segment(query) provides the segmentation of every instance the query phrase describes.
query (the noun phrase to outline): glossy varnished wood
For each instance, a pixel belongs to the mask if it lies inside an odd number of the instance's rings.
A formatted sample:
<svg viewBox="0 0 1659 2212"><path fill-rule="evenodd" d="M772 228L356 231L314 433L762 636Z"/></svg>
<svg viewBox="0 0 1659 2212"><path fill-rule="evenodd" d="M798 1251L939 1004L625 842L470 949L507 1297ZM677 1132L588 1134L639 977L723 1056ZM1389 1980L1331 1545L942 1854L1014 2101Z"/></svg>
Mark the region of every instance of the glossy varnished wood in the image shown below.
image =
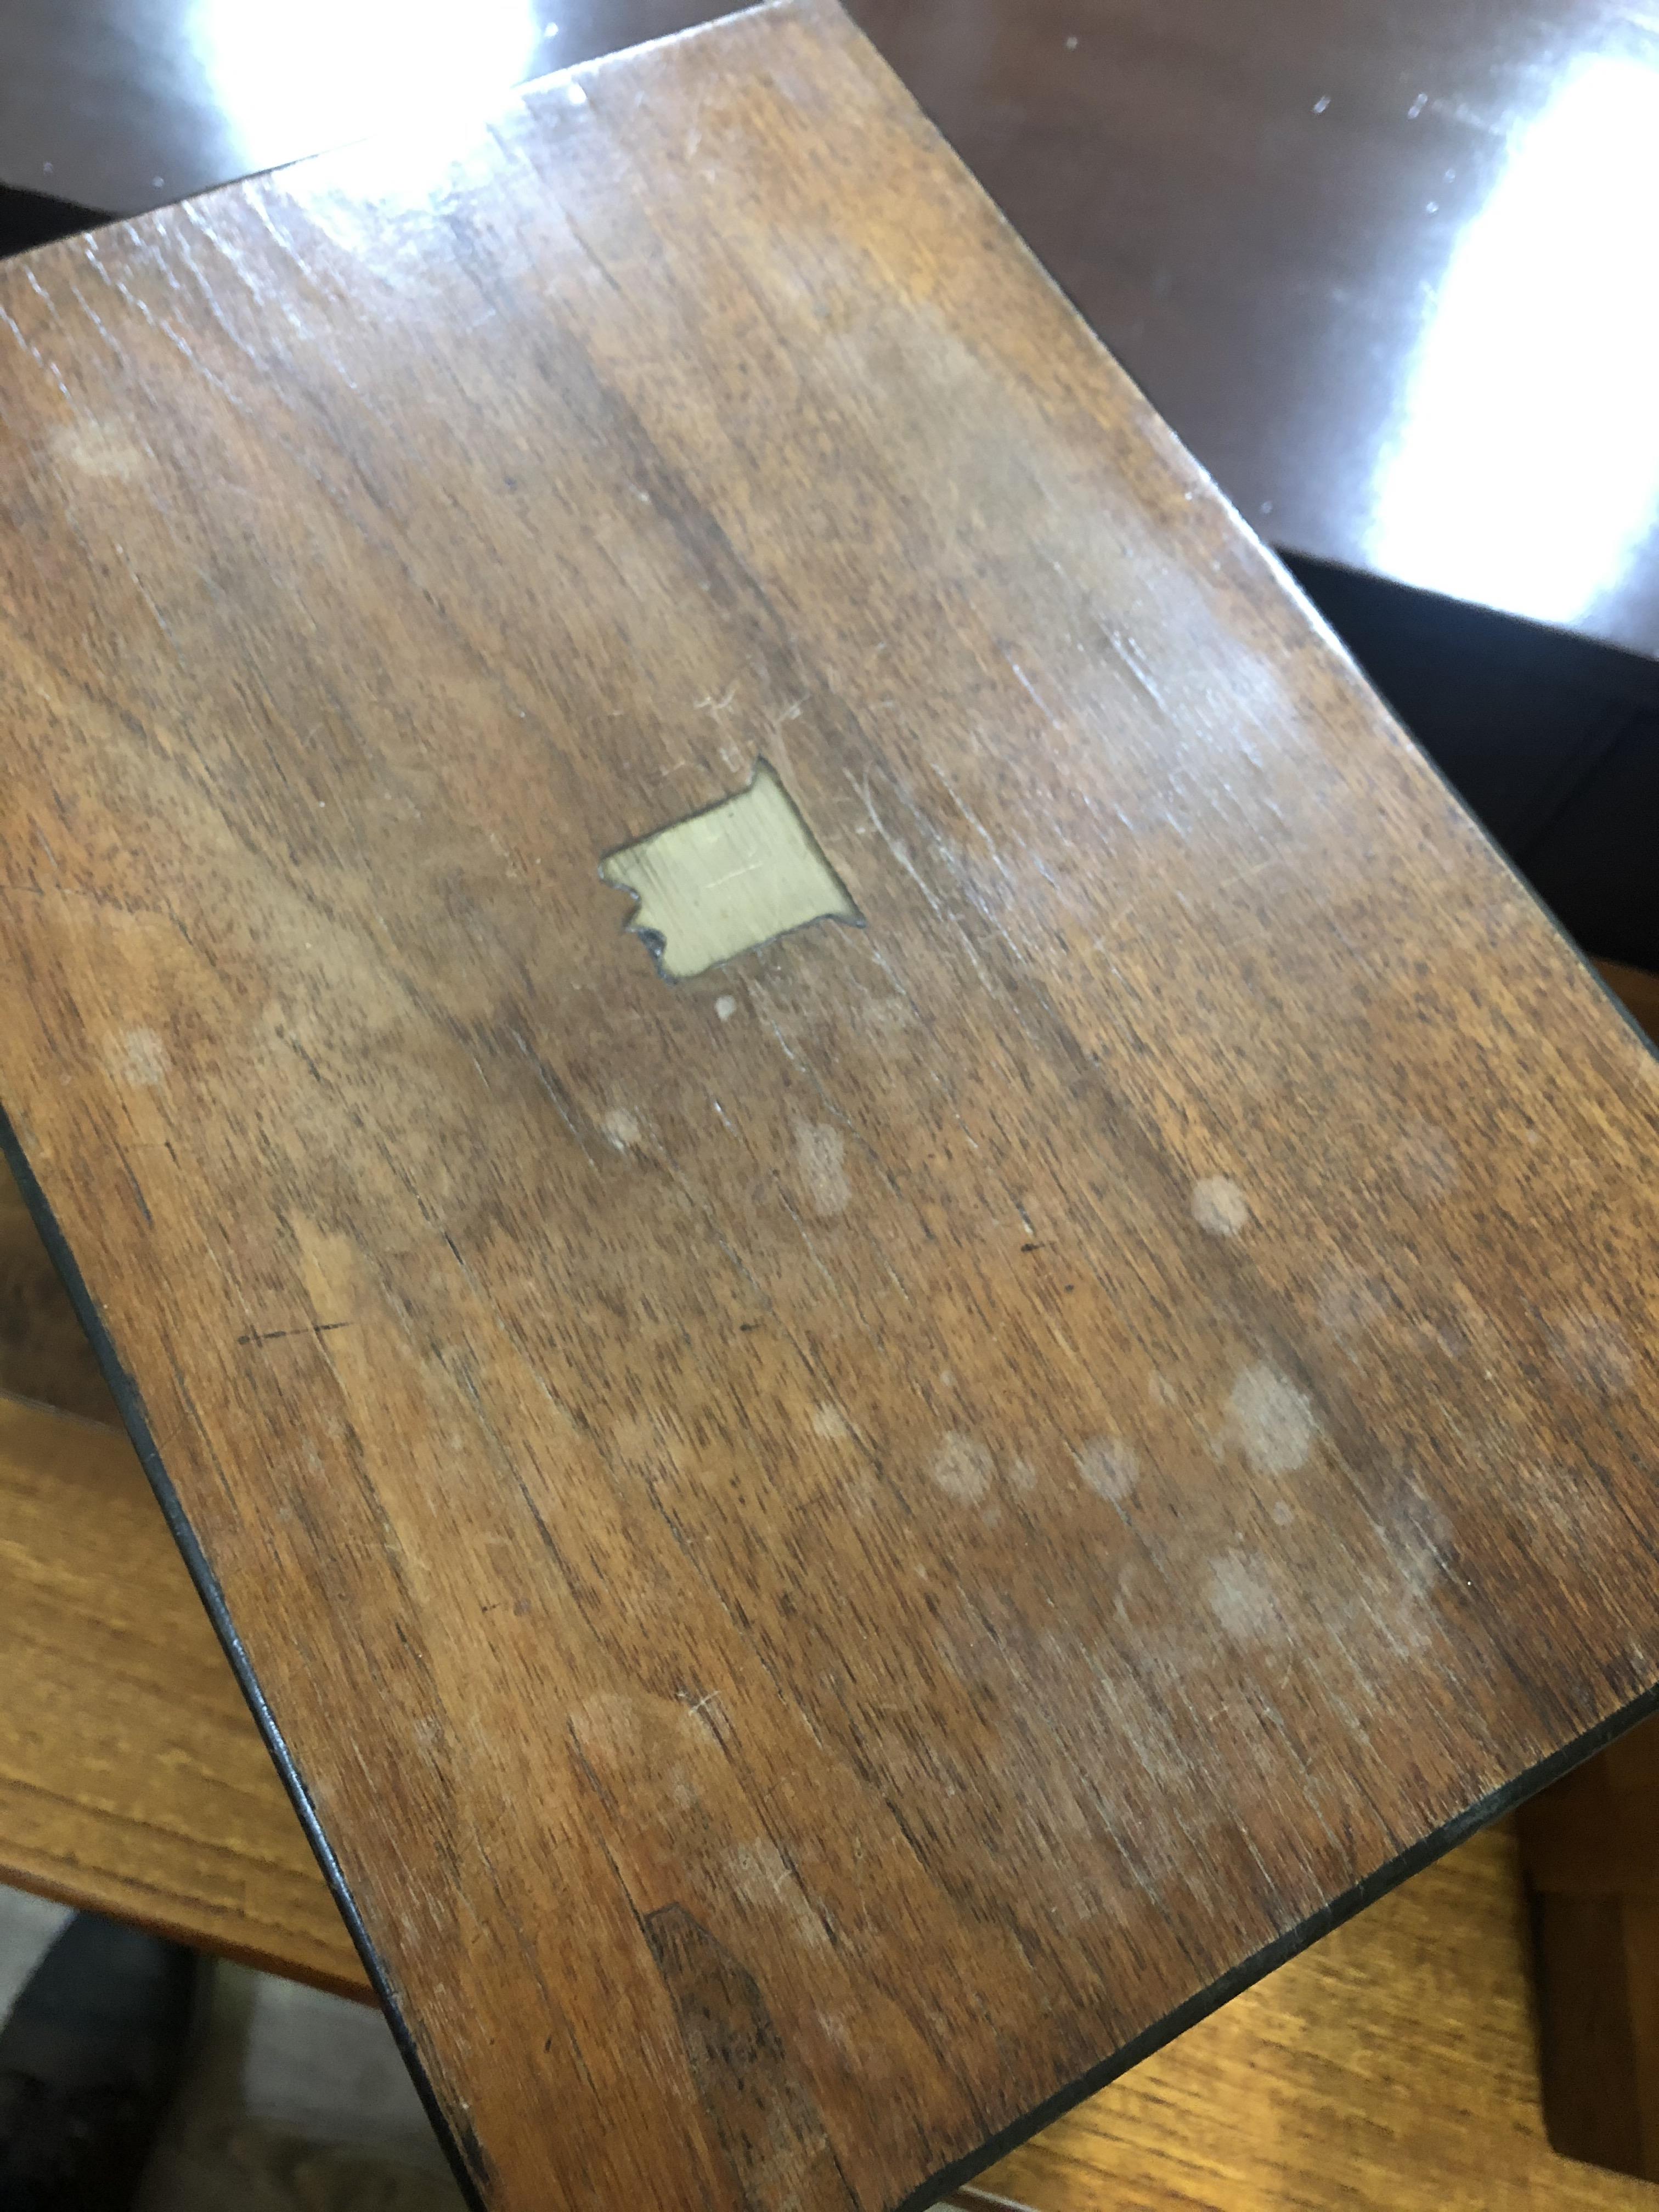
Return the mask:
<svg viewBox="0 0 1659 2212"><path fill-rule="evenodd" d="M1659 1120L1653 1060L1262 555L837 14L802 3L532 90L449 159L427 141L353 153L39 255L7 272L1 1093L158 1481L175 1496L482 2197L491 2204L895 2205L1157 2039L1651 1688L1654 1204L1635 1171ZM820 923L677 988L661 980L600 860L744 786L768 762L864 924Z"/></svg>
<svg viewBox="0 0 1659 2212"><path fill-rule="evenodd" d="M1266 538L1291 550L1659 654L1659 453L1640 368L1659 315L1659 279L1646 244L1659 172L1659 23L1620 0L857 0L859 19L1115 353Z"/></svg>
<svg viewBox="0 0 1659 2212"><path fill-rule="evenodd" d="M854 15L1127 368L1263 535L1283 546L1659 653L1659 456L1645 373L1659 300L1648 236L1659 162L1659 26L1620 0L855 0ZM390 13L373 0L337 0L296 67L289 17L191 0L14 0L0 17L0 179L128 213L161 204L563 63L583 61L724 12L722 0L567 0L555 22L525 0L460 0Z"/></svg>
<svg viewBox="0 0 1659 2212"><path fill-rule="evenodd" d="M125 1436L118 1431L0 1396L0 1881L161 1930L197 1946L356 1995L368 1995L364 1975L304 1836Z"/></svg>

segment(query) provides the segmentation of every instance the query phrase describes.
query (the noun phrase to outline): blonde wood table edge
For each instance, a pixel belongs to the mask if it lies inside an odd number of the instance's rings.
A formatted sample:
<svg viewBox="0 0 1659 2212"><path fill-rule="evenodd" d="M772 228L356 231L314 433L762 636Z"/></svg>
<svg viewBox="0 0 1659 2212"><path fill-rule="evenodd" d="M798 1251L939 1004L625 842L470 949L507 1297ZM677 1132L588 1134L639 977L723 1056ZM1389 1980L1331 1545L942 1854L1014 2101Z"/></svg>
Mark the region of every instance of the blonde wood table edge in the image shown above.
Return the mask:
<svg viewBox="0 0 1659 2212"><path fill-rule="evenodd" d="M364 2002L374 1996L319 1876L313 1851L284 1798L242 1694L173 1547L163 1539L152 1490L119 1430L0 1390L0 1653L21 1688L0 1711L0 1881L77 1910L94 1911L238 1962Z"/></svg>
<svg viewBox="0 0 1659 2212"><path fill-rule="evenodd" d="M37 1863L15 1863L0 1849L0 1885L77 1912L93 1912L224 1961L365 2006L380 2008L380 2001L368 1980L300 1962L280 1950L216 1935L210 1943L186 1911L140 1906L129 1893L106 1897L98 1894L94 1876L79 1881L43 1874Z"/></svg>
<svg viewBox="0 0 1659 2212"><path fill-rule="evenodd" d="M9 1166L104 1374L138 1461L257 1728L368 1976L374 1999L387 2014L439 2134L447 2142L448 2132L408 2041L403 2021L316 1816L252 1674L216 1581L184 1513L124 1367L49 1204L19 1144L9 1116L0 1107L0 1156Z"/></svg>

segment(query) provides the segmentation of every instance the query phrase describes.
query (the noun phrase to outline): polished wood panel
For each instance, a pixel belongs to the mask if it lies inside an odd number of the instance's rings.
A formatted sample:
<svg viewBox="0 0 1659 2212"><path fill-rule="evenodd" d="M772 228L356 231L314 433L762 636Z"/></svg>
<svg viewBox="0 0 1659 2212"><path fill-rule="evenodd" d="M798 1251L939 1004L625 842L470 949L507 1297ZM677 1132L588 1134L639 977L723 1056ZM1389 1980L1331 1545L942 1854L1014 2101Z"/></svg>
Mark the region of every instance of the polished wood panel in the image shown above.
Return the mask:
<svg viewBox="0 0 1659 2212"><path fill-rule="evenodd" d="M858 19L1143 387L1264 534L1284 546L1659 654L1659 453L1645 376L1659 294L1647 237L1659 172L1659 24L1618 0L855 0ZM429 131L434 103L659 36L724 11L720 0L568 0L552 18L525 0L479 0L391 15L371 0L337 0L302 41L289 13L167 0L17 0L0 15L0 176L125 211L153 206L401 118Z"/></svg>
<svg viewBox="0 0 1659 2212"><path fill-rule="evenodd" d="M386 127L427 127L461 106L533 76L675 32L730 11L718 0L578 0L556 11L532 0L430 0L416 13L388 10L379 0L337 0L306 15L260 12L213 0L13 0L0 14L0 183L79 198L108 212L127 214L161 205Z"/></svg>
<svg viewBox="0 0 1659 2212"><path fill-rule="evenodd" d="M368 1996L367 1981L299 1825L125 1435L0 1396L0 1881L151 1928L194 1945L348 1993Z"/></svg>
<svg viewBox="0 0 1659 2212"><path fill-rule="evenodd" d="M1359 0L860 0L859 16L957 149L1137 380L1263 535L1286 549L1659 654L1659 447L1644 367L1659 315L1659 272L1647 243L1659 178L1659 21L1617 0L1411 0L1383 9Z"/></svg>
<svg viewBox="0 0 1659 2212"><path fill-rule="evenodd" d="M1048 2212L1121 2212L1125 2203L1267 2212L1340 2202L1405 2212L1477 2201L1486 2212L1542 2203L1571 2212L1646 2203L1635 2189L1552 2156L1540 2125L1522 1905L1512 1838L1495 1831L1473 1840L1069 2115L983 2180L982 2190ZM364 1998L369 1990L131 1454L118 1440L0 1401L0 1491L6 1530L0 1559L0 1863L5 1878ZM23 1729L27 1713L53 1720Z"/></svg>
<svg viewBox="0 0 1659 2212"><path fill-rule="evenodd" d="M0 936L0 1097L130 1383L125 1410L187 1519L483 2199L495 2206L886 2204L949 2181L1493 1808L1494 1795L1632 1710L1659 1674L1638 1573L1655 1540L1654 1195L1634 1175L1659 1118L1654 1060L1302 605L838 14L805 3L771 9L532 92L463 147L366 149L38 255L9 272L3 591L8 889ZM763 758L856 910L670 986L603 860L747 787Z"/></svg>

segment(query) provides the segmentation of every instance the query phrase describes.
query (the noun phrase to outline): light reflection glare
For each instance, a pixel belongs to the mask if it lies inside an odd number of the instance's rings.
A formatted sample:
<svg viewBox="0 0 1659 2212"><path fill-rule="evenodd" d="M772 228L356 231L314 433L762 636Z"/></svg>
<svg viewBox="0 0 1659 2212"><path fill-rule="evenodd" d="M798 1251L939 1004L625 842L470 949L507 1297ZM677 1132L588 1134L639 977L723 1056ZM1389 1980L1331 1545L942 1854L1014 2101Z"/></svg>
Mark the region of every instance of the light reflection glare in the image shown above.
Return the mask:
<svg viewBox="0 0 1659 2212"><path fill-rule="evenodd" d="M286 0L284 6L260 5L258 0L196 0L191 29L200 64L224 120L237 167L248 173L351 139L382 125L402 125L439 106L468 108L521 80L535 64L550 9L520 0L471 0L461 9L448 0Z"/></svg>
<svg viewBox="0 0 1659 2212"><path fill-rule="evenodd" d="M1659 72L1625 59L1586 62L1516 143L1501 179L1456 247L1411 374L1401 430L1378 470L1369 555L1375 566L1400 580L1558 623L1583 618L1613 583L1659 510Z"/></svg>

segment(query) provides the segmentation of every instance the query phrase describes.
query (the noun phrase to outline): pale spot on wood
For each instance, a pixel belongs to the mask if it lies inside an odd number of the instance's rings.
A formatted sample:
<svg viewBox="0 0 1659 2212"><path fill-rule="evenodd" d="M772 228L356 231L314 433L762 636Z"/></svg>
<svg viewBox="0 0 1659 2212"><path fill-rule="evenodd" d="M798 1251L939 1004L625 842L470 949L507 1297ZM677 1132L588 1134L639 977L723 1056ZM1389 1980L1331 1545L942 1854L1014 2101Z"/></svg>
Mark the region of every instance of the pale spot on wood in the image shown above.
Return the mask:
<svg viewBox="0 0 1659 2212"><path fill-rule="evenodd" d="M948 1431L930 1461L929 1474L936 1486L957 1502L971 1504L981 1502L989 1492L994 1473L994 1457L984 1444L959 1431Z"/></svg>
<svg viewBox="0 0 1659 2212"><path fill-rule="evenodd" d="M1311 1399L1275 1369L1264 1363L1251 1365L1240 1372L1228 1401L1229 1431L1253 1471L1264 1475L1280 1476L1297 1471L1307 1462L1319 1429Z"/></svg>
<svg viewBox="0 0 1659 2212"><path fill-rule="evenodd" d="M1035 1492L1037 1486L1037 1473L1028 1458L1022 1456L1014 1459L1008 1468L1008 1480L1012 1488L1023 1494L1028 1495Z"/></svg>
<svg viewBox="0 0 1659 2212"><path fill-rule="evenodd" d="M842 1212L850 1202L853 1190L846 1171L844 1138L833 1125L811 1123L800 1119L795 1125L794 1141L797 1164L812 1210L822 1218L831 1218Z"/></svg>
<svg viewBox="0 0 1659 2212"><path fill-rule="evenodd" d="M738 1002L735 998L728 994L723 994L715 1000L715 1012L721 1024L729 1022L738 1012Z"/></svg>
<svg viewBox="0 0 1659 2212"><path fill-rule="evenodd" d="M1438 1325L1423 1321L1416 1326L1419 1337L1448 1359L1461 1360L1468 1350L1468 1340L1462 1329L1453 1325Z"/></svg>
<svg viewBox="0 0 1659 2212"><path fill-rule="evenodd" d="M106 1056L106 1063L117 1080L131 1088L155 1087L163 1082L168 1072L168 1057L158 1033L149 1028L137 1028L128 1030L112 1045Z"/></svg>
<svg viewBox="0 0 1659 2212"><path fill-rule="evenodd" d="M617 1150L626 1150L638 1143L642 1133L641 1126L635 1115L627 1109L619 1107L607 1111L601 1118L599 1127L607 1141Z"/></svg>
<svg viewBox="0 0 1659 2212"><path fill-rule="evenodd" d="M147 459L142 448L118 426L94 422L65 425L52 434L49 443L53 461L61 468L97 479L131 481L143 472Z"/></svg>
<svg viewBox="0 0 1659 2212"><path fill-rule="evenodd" d="M1371 1277L1346 1267L1335 1267L1328 1271L1319 1293L1316 1311L1320 1326L1340 1343L1344 1345L1376 1329L1389 1312L1389 1302L1382 1289Z"/></svg>
<svg viewBox="0 0 1659 2212"><path fill-rule="evenodd" d="M1250 1206L1242 1187L1231 1177L1219 1176L1202 1179L1194 1185L1190 1202L1193 1218L1204 1232L1216 1237L1235 1237L1249 1226L1252 1218Z"/></svg>
<svg viewBox="0 0 1659 2212"><path fill-rule="evenodd" d="M845 1442L852 1433L847 1420L836 1407L828 1402L823 1402L815 1407L811 1416L811 1425L815 1434L823 1440L832 1442Z"/></svg>
<svg viewBox="0 0 1659 2212"><path fill-rule="evenodd" d="M1552 1355L1559 1369L1575 1388L1589 1396L1607 1400L1621 1396L1632 1390L1637 1375L1637 1355L1623 1327L1612 1317L1582 1310L1567 1316L1547 1331Z"/></svg>
<svg viewBox="0 0 1659 2212"><path fill-rule="evenodd" d="M1246 1552L1234 1552L1210 1561L1205 1599L1212 1614L1224 1632L1237 1642L1253 1644L1283 1642L1289 1632L1261 1563Z"/></svg>
<svg viewBox="0 0 1659 2212"><path fill-rule="evenodd" d="M1384 1533L1392 1565L1406 1595L1416 1601L1426 1599L1443 1578L1456 1541L1454 1526L1439 1502L1421 1491L1412 1488L1397 1499Z"/></svg>
<svg viewBox="0 0 1659 2212"><path fill-rule="evenodd" d="M1100 1435L1085 1443L1076 1452L1079 1473L1085 1483L1100 1497L1110 1503L1120 1503L1127 1498L1139 1480L1140 1468L1139 1457L1133 1448L1117 1436Z"/></svg>
<svg viewBox="0 0 1659 2212"><path fill-rule="evenodd" d="M861 916L771 768L761 761L746 790L604 859L599 871L605 882L634 895L638 906L628 927L650 945L662 975L671 981L688 980L744 952L823 919L862 927Z"/></svg>

